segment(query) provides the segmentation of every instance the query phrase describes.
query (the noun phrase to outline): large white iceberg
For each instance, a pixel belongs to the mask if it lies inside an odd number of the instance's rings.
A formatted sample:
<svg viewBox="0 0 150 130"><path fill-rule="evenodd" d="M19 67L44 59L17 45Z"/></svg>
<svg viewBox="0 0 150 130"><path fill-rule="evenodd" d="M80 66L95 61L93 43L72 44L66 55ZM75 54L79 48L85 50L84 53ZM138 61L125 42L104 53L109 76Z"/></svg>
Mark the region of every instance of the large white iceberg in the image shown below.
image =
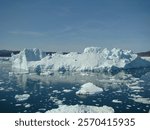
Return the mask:
<svg viewBox="0 0 150 130"><path fill-rule="evenodd" d="M123 50L115 48L111 50L106 49L108 48L103 49L98 47L88 47L90 48L85 48L83 53L80 54L76 52L71 52L65 55L56 53L51 56L49 55L46 56L46 54L42 52L38 49L25 49L22 51L17 55L13 55L11 59L12 59L12 67L15 68L24 70L28 72L35 72L42 73L46 72L48 73L52 71L98 71L107 70L124 69L135 68L146 67L150 67L150 62L143 59L139 57L131 51L127 50Z"/></svg>
<svg viewBox="0 0 150 130"><path fill-rule="evenodd" d="M99 107L93 106L79 105L71 105L69 106L65 105L60 105L59 108L50 110L49 110L45 113L114 113L114 109L111 107L105 106Z"/></svg>

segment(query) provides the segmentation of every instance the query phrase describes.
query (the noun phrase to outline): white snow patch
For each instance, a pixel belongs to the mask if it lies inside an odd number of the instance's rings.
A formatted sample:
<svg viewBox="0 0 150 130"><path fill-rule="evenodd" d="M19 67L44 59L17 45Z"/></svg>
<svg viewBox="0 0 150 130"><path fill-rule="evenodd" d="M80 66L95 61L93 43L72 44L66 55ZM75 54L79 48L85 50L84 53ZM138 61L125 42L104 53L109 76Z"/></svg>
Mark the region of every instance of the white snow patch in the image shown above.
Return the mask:
<svg viewBox="0 0 150 130"><path fill-rule="evenodd" d="M98 87L92 83L90 82L88 83L86 83L82 85L80 90L75 93L78 95L92 95L98 93L103 92L103 89Z"/></svg>
<svg viewBox="0 0 150 130"><path fill-rule="evenodd" d="M24 94L20 95L16 95L15 98L17 101L23 101L27 100L30 96L29 94Z"/></svg>
<svg viewBox="0 0 150 130"><path fill-rule="evenodd" d="M64 105L60 105L59 108L46 111L46 113L114 113L114 109L111 107L105 106L99 107L93 106L79 105L69 105L71 106Z"/></svg>

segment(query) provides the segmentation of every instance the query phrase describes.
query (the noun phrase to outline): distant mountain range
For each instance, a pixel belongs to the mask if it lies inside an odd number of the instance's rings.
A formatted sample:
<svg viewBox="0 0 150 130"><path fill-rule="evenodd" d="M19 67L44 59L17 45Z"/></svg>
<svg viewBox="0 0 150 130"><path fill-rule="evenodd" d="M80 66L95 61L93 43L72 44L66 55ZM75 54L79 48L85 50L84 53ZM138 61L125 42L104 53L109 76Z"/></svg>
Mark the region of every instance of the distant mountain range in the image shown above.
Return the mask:
<svg viewBox="0 0 150 130"><path fill-rule="evenodd" d="M139 56L144 57L149 57L150 55L150 51L146 51L148 52L143 52L137 53Z"/></svg>
<svg viewBox="0 0 150 130"><path fill-rule="evenodd" d="M12 52L14 54L18 54L20 51L4 50L0 50L0 57L11 57ZM146 51L148 52L144 52L136 53L140 56L145 57L150 57L150 51ZM57 52L46 52L46 54L52 55L53 54ZM66 54L69 52L64 52L61 54Z"/></svg>

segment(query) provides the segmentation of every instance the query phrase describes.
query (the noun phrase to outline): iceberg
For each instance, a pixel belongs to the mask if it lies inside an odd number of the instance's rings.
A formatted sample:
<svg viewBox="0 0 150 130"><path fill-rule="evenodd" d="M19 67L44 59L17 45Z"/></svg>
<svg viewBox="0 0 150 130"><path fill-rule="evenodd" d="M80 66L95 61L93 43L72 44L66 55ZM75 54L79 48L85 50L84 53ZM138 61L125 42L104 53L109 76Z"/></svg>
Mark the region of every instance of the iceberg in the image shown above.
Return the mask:
<svg viewBox="0 0 150 130"><path fill-rule="evenodd" d="M66 105L60 105L59 108L46 111L46 113L114 113L114 109L111 107L106 106L98 107L94 106L80 105L68 105L70 106Z"/></svg>
<svg viewBox="0 0 150 130"><path fill-rule="evenodd" d="M78 95L91 95L102 92L103 90L103 89L98 87L92 83L88 82L90 83L86 83L82 85L80 90L75 93Z"/></svg>
<svg viewBox="0 0 150 130"><path fill-rule="evenodd" d="M121 69L128 69L135 68L150 67L150 62L146 60L141 58L136 54L129 50L124 50L116 48L109 50L106 48L103 49L99 47L88 47L87 49L86 47L82 53L72 52L69 53L64 55L62 54L55 53L55 54L45 56L47 54L38 49L25 49L18 54L16 55L12 55L11 62L12 60L12 68L15 68L19 70L19 71L24 70L26 71L24 72L32 72L37 73L43 75L50 75L55 71L63 72L68 71L78 71L82 72L89 71L95 72L104 71L111 71Z"/></svg>
<svg viewBox="0 0 150 130"><path fill-rule="evenodd" d="M19 53L20 54L14 55L12 53L12 56L10 60L11 60L12 64L12 69L17 69L21 71L21 72L25 71L23 72L29 72L29 65L28 67L29 62L34 61L39 61L46 56L46 53L41 51L41 50L34 48L36 49L25 49Z"/></svg>
<svg viewBox="0 0 150 130"><path fill-rule="evenodd" d="M16 95L15 98L17 101L23 101L27 100L30 96L29 94L24 94L20 95Z"/></svg>

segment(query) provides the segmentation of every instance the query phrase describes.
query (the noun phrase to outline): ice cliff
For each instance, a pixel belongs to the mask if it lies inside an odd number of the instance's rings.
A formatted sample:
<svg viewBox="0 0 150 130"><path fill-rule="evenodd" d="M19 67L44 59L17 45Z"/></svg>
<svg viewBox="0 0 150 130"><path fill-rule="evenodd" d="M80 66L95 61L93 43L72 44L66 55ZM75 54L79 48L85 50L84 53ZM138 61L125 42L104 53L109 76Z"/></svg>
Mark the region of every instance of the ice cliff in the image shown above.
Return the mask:
<svg viewBox="0 0 150 130"><path fill-rule="evenodd" d="M47 55L45 53L38 49L25 49L18 54L16 55L12 55L12 68L15 69L19 70L23 70L27 72L31 72L42 73L54 71L106 71L120 69L140 68L145 67L150 67L150 62L143 59L139 57L131 51L127 50L124 50L115 48L111 50L109 50L106 48L103 49L98 47L89 47L84 49L84 52L80 54L76 52L71 52L65 55L56 53L51 56L49 55L45 56Z"/></svg>
<svg viewBox="0 0 150 130"><path fill-rule="evenodd" d="M35 48L36 49L25 49L19 53L20 54L14 55L12 54L11 60L12 64L12 69L20 70L22 72L29 72L29 66L30 62L40 61L40 60L46 56L46 53L45 53L40 50Z"/></svg>

